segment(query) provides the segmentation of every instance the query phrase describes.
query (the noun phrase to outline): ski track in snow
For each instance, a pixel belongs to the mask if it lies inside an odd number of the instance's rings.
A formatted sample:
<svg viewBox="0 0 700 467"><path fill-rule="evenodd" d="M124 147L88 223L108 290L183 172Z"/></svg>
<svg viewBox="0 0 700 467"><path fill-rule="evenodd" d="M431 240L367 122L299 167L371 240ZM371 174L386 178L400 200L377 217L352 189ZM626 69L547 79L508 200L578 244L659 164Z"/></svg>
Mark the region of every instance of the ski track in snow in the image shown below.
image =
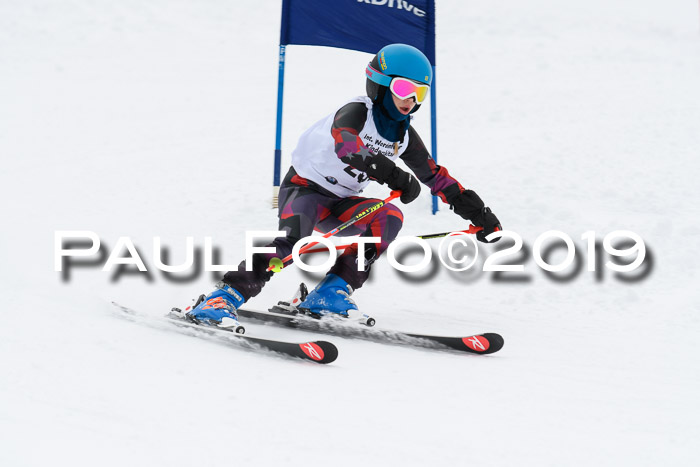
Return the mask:
<svg viewBox="0 0 700 467"><path fill-rule="evenodd" d="M321 465L691 465L698 456L700 374L698 267L699 242L700 48L697 2L600 0L572 5L552 0L439 2L437 16L439 159L463 185L475 189L509 229L519 233L530 248L540 233L559 229L572 237L585 261L584 231L632 230L645 239L654 263L647 280L623 283L607 270L599 281L585 269L567 283L548 279L529 256L524 265L529 282L496 282L487 274L450 274L441 266L429 281L405 280L382 259L354 299L386 328L448 335L492 331L505 336L505 348L491 356L459 355L332 337L341 354L327 367L232 347L115 318L111 300L156 317L213 287L213 273L180 283L167 280L154 266L152 238L160 235L174 265L184 260L184 237L193 236L198 247L210 235L227 265L241 261L245 230L276 230L276 215L269 207L276 100L280 1L247 2L28 1L0 3L0 133L2 217L0 287L5 302L0 338L0 465ZM308 126L365 89L363 69L371 55L334 49L292 46L288 48L283 146L285 171L297 137ZM152 273L115 277L96 266L73 269L66 282L53 269L53 238L55 230L93 230L110 250L122 235L132 238ZM417 201L401 208L406 218L402 236L466 228L443 204L438 215L429 215L430 195L425 189ZM273 279L247 306L261 310L291 295L300 281L315 281L293 267ZM301 342L319 335L249 323L249 334ZM429 105L418 113L414 125L429 142ZM373 187L368 195L386 197L385 187Z"/></svg>

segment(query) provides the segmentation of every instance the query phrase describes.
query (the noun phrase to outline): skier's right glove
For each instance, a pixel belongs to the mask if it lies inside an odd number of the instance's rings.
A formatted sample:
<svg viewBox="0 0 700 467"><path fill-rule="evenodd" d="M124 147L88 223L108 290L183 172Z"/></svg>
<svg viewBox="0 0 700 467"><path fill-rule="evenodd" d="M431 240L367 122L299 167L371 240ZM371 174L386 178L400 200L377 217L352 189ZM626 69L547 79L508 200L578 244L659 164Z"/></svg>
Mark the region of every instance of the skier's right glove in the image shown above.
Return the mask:
<svg viewBox="0 0 700 467"><path fill-rule="evenodd" d="M399 190L402 192L400 199L402 203L407 204L415 200L419 196L421 189L420 184L413 175L397 167L396 166L386 181L388 187L393 190Z"/></svg>
<svg viewBox="0 0 700 467"><path fill-rule="evenodd" d="M366 150L362 150L355 153L342 157L341 160L356 169L363 171L371 178L382 184L386 184L391 190L401 190L402 192L400 199L402 203L407 204L415 200L420 193L421 188L419 183L415 177L400 168L390 159L381 155L374 154Z"/></svg>

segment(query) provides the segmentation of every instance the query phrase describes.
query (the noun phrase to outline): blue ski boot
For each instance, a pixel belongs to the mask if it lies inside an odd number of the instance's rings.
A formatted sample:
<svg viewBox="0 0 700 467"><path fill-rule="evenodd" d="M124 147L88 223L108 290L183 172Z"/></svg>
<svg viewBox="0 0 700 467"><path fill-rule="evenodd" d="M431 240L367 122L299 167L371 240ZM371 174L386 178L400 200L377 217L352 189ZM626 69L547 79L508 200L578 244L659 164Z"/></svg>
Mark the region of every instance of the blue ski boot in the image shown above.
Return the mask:
<svg viewBox="0 0 700 467"><path fill-rule="evenodd" d="M353 292L352 288L345 280L334 274L328 274L308 295L306 298L298 307L310 311L312 315L316 315L319 317L323 315L333 314L345 317L349 317L349 312L358 310L357 304L349 297Z"/></svg>
<svg viewBox="0 0 700 467"><path fill-rule="evenodd" d="M220 282L215 285L216 289L198 302L192 310L188 310L186 314L187 318L198 323L210 325L231 330L242 335L246 330L239 324L237 310L245 301L239 292L224 282Z"/></svg>

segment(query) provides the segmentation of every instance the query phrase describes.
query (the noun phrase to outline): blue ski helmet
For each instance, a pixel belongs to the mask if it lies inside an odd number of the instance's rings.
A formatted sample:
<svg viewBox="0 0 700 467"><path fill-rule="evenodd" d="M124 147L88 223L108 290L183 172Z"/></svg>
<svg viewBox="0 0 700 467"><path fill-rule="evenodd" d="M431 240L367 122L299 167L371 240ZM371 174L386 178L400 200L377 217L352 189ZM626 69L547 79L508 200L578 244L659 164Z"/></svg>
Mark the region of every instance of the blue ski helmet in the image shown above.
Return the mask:
<svg viewBox="0 0 700 467"><path fill-rule="evenodd" d="M397 43L388 45L381 49L367 66L366 71L366 92L372 101L381 101L389 86L393 77L401 77L410 79L417 82L429 85L432 83L432 67L427 57L418 49L410 45ZM420 105L416 105L414 111L418 109Z"/></svg>

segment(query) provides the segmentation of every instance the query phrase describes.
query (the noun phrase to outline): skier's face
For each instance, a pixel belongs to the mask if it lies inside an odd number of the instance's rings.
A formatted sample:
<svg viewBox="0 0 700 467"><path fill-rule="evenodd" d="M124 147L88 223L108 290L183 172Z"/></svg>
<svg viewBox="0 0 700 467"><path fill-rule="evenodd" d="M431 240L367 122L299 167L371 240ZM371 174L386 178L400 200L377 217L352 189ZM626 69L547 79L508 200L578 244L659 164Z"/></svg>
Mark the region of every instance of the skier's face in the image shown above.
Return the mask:
<svg viewBox="0 0 700 467"><path fill-rule="evenodd" d="M394 104L401 114L408 115L412 111L416 104L415 97L410 97L406 99L401 99L392 93L391 95L393 100Z"/></svg>

